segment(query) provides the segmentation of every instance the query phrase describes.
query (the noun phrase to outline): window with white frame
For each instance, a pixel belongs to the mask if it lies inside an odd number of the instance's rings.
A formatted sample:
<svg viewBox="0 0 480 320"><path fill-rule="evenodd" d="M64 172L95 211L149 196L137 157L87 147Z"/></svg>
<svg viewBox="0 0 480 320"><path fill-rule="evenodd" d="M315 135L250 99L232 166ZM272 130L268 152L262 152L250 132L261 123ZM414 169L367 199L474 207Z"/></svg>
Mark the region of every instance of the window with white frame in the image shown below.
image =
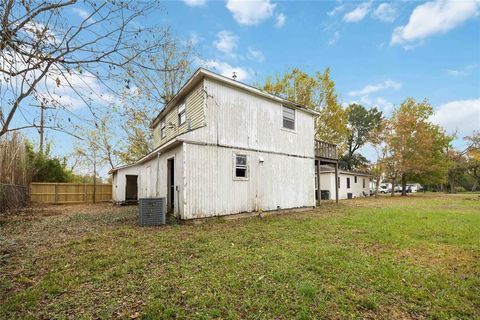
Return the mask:
<svg viewBox="0 0 480 320"><path fill-rule="evenodd" d="M354 179L354 183L357 183L357 176L355 176Z"/></svg>
<svg viewBox="0 0 480 320"><path fill-rule="evenodd" d="M364 177L363 179L363 188L367 187L366 186L366 181Z"/></svg>
<svg viewBox="0 0 480 320"><path fill-rule="evenodd" d="M178 124L179 126L186 122L186 107L185 103L183 103L178 106Z"/></svg>
<svg viewBox="0 0 480 320"><path fill-rule="evenodd" d="M235 154L234 157L234 166L235 164L234 173L234 178L237 178L244 179L248 178L248 173L247 156L243 154Z"/></svg>
<svg viewBox="0 0 480 320"><path fill-rule="evenodd" d="M161 139L165 138L166 134L166 126L165 119L163 119L162 121L161 119L160 128L160 135Z"/></svg>
<svg viewBox="0 0 480 320"><path fill-rule="evenodd" d="M295 110L292 108L287 107L283 106L283 128L289 129L291 130L295 130Z"/></svg>

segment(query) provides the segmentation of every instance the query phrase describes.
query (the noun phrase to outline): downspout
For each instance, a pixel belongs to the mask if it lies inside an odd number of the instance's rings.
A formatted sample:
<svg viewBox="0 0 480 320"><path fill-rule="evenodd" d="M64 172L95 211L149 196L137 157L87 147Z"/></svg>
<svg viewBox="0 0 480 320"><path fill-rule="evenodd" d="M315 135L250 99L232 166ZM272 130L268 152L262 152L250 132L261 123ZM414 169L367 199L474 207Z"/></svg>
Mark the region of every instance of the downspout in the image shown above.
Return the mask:
<svg viewBox="0 0 480 320"><path fill-rule="evenodd" d="M156 188L155 193L158 198L159 195L159 176L160 170L159 172L160 162L160 152L157 152L157 166L156 183Z"/></svg>

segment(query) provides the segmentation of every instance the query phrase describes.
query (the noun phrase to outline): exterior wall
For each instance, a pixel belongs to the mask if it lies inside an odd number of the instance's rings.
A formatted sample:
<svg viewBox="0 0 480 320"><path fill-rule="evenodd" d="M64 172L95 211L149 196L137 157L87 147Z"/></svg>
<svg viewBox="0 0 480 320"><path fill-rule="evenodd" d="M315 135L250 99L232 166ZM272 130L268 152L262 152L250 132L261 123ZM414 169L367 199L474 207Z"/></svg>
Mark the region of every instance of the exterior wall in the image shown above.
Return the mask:
<svg viewBox="0 0 480 320"><path fill-rule="evenodd" d="M183 211L183 197L184 185L183 181L184 173L184 154L182 144L174 149L161 153L159 157L156 156L149 160L137 166L139 171L138 196L139 198L162 197L167 197L168 193L167 164L167 160L174 157L175 173L174 171L175 179L174 183L177 190L175 193L175 214L180 216Z"/></svg>
<svg viewBox="0 0 480 320"><path fill-rule="evenodd" d="M289 156L285 155L228 148L223 147L191 144L184 144L185 154L185 191L184 214L182 218L187 219L199 218L245 212L295 208L311 206L315 206L314 193L314 159ZM248 175L248 180L240 180L234 179L234 156L236 152L247 155ZM263 157L263 164L258 160Z"/></svg>
<svg viewBox="0 0 480 320"><path fill-rule="evenodd" d="M281 104L228 85L211 79L207 78L204 81L206 95L206 106L205 115L206 127L186 134L191 140L204 142L208 144L217 144L224 146L296 155L314 158L314 116L301 110L295 110L295 131L288 130L283 128L283 110Z"/></svg>
<svg viewBox="0 0 480 320"><path fill-rule="evenodd" d="M330 194L330 199L335 199L335 176L334 174L326 173L321 173L320 176L320 189L323 190L329 190Z"/></svg>
<svg viewBox="0 0 480 320"><path fill-rule="evenodd" d="M167 127L170 122L176 126L166 130L166 138L160 139L161 120L156 126L153 133L155 147L163 145L176 137L182 144L151 159L135 166L139 173L138 188L138 197L167 197L167 159L175 156L175 205L177 215L183 219L192 219L244 212L311 207L315 206L314 129L314 115L297 109L295 113L295 130L284 129L282 104L206 77L186 98L186 124L176 127L178 115L176 106L165 115ZM247 155L248 161L248 180L234 179L234 152Z"/></svg>
<svg viewBox="0 0 480 320"><path fill-rule="evenodd" d="M121 202L125 201L126 181L126 175L139 175L138 166L130 166L132 167L123 168L116 171L113 176L112 183L112 200L115 202Z"/></svg>
<svg viewBox="0 0 480 320"><path fill-rule="evenodd" d="M367 176L357 175L357 184L354 179L355 175L342 172L339 172L340 181L339 194L339 199L348 199L347 193L352 193L354 198L359 197L363 197L362 191L366 194L370 194L370 190L369 177ZM321 177L320 184L322 190L330 190L330 199L335 199L335 174L330 172L321 173ZM347 178L350 178L350 188L347 188ZM365 188L363 188L363 179L365 179Z"/></svg>
<svg viewBox="0 0 480 320"><path fill-rule="evenodd" d="M181 100L186 102L186 122L179 126L178 125L178 115L177 106L171 109L162 119L165 119L166 127L165 132L165 136L162 140L160 133L161 127L161 119L153 130L154 149L155 148L162 145L178 135L205 125L205 117L204 108L205 96L203 90L203 81L183 100ZM173 124L173 128L168 128L169 123Z"/></svg>

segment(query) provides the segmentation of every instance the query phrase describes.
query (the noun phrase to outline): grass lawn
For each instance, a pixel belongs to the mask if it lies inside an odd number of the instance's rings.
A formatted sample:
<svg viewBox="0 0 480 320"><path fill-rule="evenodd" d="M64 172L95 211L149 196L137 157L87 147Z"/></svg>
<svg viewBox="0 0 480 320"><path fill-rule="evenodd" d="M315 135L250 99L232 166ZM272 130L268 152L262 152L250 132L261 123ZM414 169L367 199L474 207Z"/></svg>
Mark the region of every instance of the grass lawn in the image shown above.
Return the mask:
<svg viewBox="0 0 480 320"><path fill-rule="evenodd" d="M328 204L319 209L306 212L231 220L217 219L194 225L173 225L157 228L141 228L137 226L136 207L88 206L49 206L0 217L0 319L72 318L217 319L312 319L318 318L465 319L480 318L480 196L473 194L451 196L438 194L376 199L358 199L341 202L339 206Z"/></svg>

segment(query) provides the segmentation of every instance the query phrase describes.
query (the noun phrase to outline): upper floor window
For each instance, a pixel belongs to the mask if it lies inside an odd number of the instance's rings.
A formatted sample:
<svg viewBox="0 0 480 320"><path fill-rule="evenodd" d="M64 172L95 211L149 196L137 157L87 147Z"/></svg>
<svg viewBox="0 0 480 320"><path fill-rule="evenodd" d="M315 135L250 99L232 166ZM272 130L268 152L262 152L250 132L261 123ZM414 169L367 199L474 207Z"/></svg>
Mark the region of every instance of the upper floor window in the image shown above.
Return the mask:
<svg viewBox="0 0 480 320"><path fill-rule="evenodd" d="M163 119L160 124L160 135L161 139L165 138L166 134L165 129L166 131L166 126L165 119Z"/></svg>
<svg viewBox="0 0 480 320"><path fill-rule="evenodd" d="M291 130L295 130L295 110L291 108L283 106L283 128L289 129Z"/></svg>
<svg viewBox="0 0 480 320"><path fill-rule="evenodd" d="M357 176L354 177L354 182L357 183Z"/></svg>
<svg viewBox="0 0 480 320"><path fill-rule="evenodd" d="M183 103L178 106L178 124L179 126L186 122L186 107L185 103Z"/></svg>
<svg viewBox="0 0 480 320"><path fill-rule="evenodd" d="M350 178L346 178L347 186L348 190L350 187Z"/></svg>
<svg viewBox="0 0 480 320"><path fill-rule="evenodd" d="M243 154L235 154L234 160L235 162L234 174L234 178L241 178L245 179L248 178L247 173L248 168L247 163L247 156Z"/></svg>
<svg viewBox="0 0 480 320"><path fill-rule="evenodd" d="M366 181L364 177L363 179L363 188L367 187L366 186Z"/></svg>

